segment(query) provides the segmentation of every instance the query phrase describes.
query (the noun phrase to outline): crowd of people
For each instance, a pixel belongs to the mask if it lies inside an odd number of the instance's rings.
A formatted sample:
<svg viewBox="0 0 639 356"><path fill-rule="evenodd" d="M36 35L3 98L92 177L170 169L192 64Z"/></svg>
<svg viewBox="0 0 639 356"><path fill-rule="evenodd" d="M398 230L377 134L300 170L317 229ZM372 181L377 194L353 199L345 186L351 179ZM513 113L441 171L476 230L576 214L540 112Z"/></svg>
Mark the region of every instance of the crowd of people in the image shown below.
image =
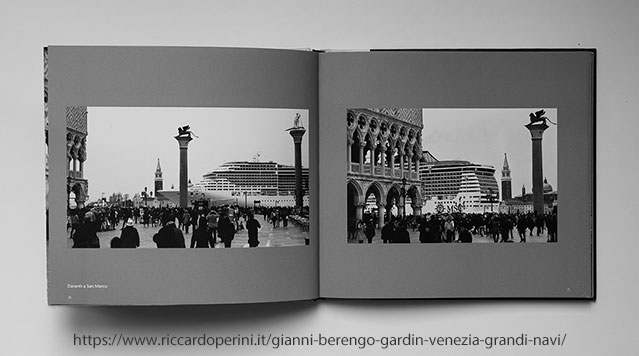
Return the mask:
<svg viewBox="0 0 639 356"><path fill-rule="evenodd" d="M552 213L546 214L529 213L525 214L509 214L497 213L475 214L456 213L450 214L434 214L428 213L421 216L393 217L385 222L383 226L377 226L377 219L375 214L364 214L363 220L355 221L351 220L349 227L348 241L362 243L366 241L371 244L377 229L380 229L382 243L411 243L409 229L419 232L419 243L451 243L455 242L468 243L473 242L473 236L488 237L496 243L501 242L515 242L515 231L520 242L525 243L527 236L547 236L547 242L557 242L557 214L556 209Z"/></svg>
<svg viewBox="0 0 639 356"><path fill-rule="evenodd" d="M164 208L148 207L134 208L114 206L108 207L96 207L70 210L68 214L67 227L69 238L73 240L73 248L100 248L100 240L96 233L106 231L119 231L119 236L114 236L110 241L110 248L136 248L140 246L140 237L135 225L141 224L145 227L159 227L158 232L153 236L153 240L158 248L183 248L187 247L184 235L191 232L190 248L215 248L218 242L226 248L230 248L236 232L247 229L249 247L257 247L260 243L258 234L262 226L255 217L256 213L264 216L264 220L272 224L274 228L287 227L293 209L289 207L248 209L235 206L225 206L210 208Z"/></svg>

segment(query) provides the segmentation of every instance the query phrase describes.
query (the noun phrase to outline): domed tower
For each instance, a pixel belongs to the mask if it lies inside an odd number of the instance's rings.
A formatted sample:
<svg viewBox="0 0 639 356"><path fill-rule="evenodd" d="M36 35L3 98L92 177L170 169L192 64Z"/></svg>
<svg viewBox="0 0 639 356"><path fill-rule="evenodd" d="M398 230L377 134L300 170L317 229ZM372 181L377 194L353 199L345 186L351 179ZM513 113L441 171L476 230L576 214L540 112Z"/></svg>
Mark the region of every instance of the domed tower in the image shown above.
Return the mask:
<svg viewBox="0 0 639 356"><path fill-rule="evenodd" d="M544 194L549 193L551 193L553 191L553 187L549 184L546 178L544 178L543 191Z"/></svg>
<svg viewBox="0 0 639 356"><path fill-rule="evenodd" d="M504 162L501 173L502 175L501 180L502 200L508 200L512 199L512 185L511 187L512 182L510 174L510 171L506 153L504 153Z"/></svg>
<svg viewBox="0 0 639 356"><path fill-rule="evenodd" d="M158 157L157 167L155 172L155 176L154 195L157 196L157 192L161 190L163 190L163 183L162 172L159 159Z"/></svg>

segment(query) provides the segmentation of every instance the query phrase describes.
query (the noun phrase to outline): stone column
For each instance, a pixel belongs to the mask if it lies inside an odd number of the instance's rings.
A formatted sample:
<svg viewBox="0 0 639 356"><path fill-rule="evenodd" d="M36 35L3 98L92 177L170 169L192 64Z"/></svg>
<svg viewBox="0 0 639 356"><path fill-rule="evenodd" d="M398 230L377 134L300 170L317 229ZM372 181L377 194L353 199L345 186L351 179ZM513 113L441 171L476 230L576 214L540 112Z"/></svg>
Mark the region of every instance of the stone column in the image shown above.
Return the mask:
<svg viewBox="0 0 639 356"><path fill-rule="evenodd" d="M540 124L529 124L524 126L530 131L532 144L532 167L533 201L534 211L539 214L544 214L543 185L543 166L542 145L543 133L549 126L544 122Z"/></svg>
<svg viewBox="0 0 639 356"><path fill-rule="evenodd" d="M403 217L404 215L405 198L401 196L399 198L399 202L396 204L398 209L398 217Z"/></svg>
<svg viewBox="0 0 639 356"><path fill-rule="evenodd" d="M386 162L385 164L386 154L386 149L384 145L383 144L379 147L381 147L380 157L380 161L381 171L382 169L381 175L384 176L385 174Z"/></svg>
<svg viewBox="0 0 639 356"><path fill-rule="evenodd" d="M395 149L393 148L390 149L391 156L390 163L391 173L391 177L395 178L394 177L395 166L394 163L395 159L394 154Z"/></svg>
<svg viewBox="0 0 639 356"><path fill-rule="evenodd" d="M413 204L412 206L413 210L413 214L416 218L417 217L422 215L422 206L418 204Z"/></svg>
<svg viewBox="0 0 639 356"><path fill-rule="evenodd" d="M370 152L370 163L371 175L374 175L375 171L375 149L371 143Z"/></svg>
<svg viewBox="0 0 639 356"><path fill-rule="evenodd" d="M359 145L359 173L361 173L363 172L364 160L364 147L365 143L360 142Z"/></svg>
<svg viewBox="0 0 639 356"><path fill-rule="evenodd" d="M357 223L363 219L363 212L365 204L361 203L357 203L356 206L356 211L355 215Z"/></svg>
<svg viewBox="0 0 639 356"><path fill-rule="evenodd" d="M179 142L180 158L179 188L180 194L180 208L187 208L189 200L188 185L188 144L192 139L190 135L179 135L174 137Z"/></svg>
<svg viewBox="0 0 639 356"><path fill-rule="evenodd" d="M351 168L352 154L351 149L352 151L352 141L351 139L347 139L347 172L351 172Z"/></svg>
<svg viewBox="0 0 639 356"><path fill-rule="evenodd" d="M379 204L378 205L378 225L380 229L383 227L385 218L386 210L385 204L381 203Z"/></svg>
<svg viewBox="0 0 639 356"><path fill-rule="evenodd" d="M306 131L303 127L299 126L300 127L294 127L288 130L293 139L295 148L295 176L296 188L295 192L296 196L296 207L298 211L302 209L303 205L303 197L302 174L302 159L301 148L302 138Z"/></svg>

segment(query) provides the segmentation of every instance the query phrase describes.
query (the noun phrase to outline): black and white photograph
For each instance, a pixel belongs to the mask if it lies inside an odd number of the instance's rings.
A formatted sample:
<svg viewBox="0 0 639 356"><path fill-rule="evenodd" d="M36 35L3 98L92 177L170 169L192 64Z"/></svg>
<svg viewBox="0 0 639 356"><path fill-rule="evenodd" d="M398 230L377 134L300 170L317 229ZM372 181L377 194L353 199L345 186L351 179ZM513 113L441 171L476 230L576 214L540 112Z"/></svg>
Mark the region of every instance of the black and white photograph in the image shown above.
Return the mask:
<svg viewBox="0 0 639 356"><path fill-rule="evenodd" d="M347 110L347 185L348 243L357 244L417 243L543 243L558 241L557 230L558 197L557 190L557 110L534 108L428 109L414 108L368 108Z"/></svg>
<svg viewBox="0 0 639 356"><path fill-rule="evenodd" d="M139 107L91 107L67 107L67 233L65 237L69 248L229 248L301 246L309 244L309 158L307 110L283 109Z"/></svg>
<svg viewBox="0 0 639 356"><path fill-rule="evenodd" d="M3 115L6 133L2 139L5 237L2 275L5 336L2 354L55 355L279 354L284 355L368 354L543 355L630 355L639 353L635 273L639 268L633 203L638 200L632 154L639 151L634 118L639 110L638 31L639 1L614 1L277 1L95 2L89 6L78 2L9 2L3 8Z"/></svg>

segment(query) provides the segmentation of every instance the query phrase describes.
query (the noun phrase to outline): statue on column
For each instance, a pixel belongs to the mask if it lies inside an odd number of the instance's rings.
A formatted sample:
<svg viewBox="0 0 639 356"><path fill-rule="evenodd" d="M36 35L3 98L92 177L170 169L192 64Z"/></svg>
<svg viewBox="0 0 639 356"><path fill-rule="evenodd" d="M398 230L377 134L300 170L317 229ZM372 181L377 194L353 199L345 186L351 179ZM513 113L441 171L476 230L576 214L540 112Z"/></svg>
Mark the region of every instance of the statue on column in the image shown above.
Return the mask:
<svg viewBox="0 0 639 356"><path fill-rule="evenodd" d="M178 127L178 137L189 137L194 136L192 137L198 138L198 136L193 133L190 129L190 125L184 125L186 126Z"/></svg>
<svg viewBox="0 0 639 356"><path fill-rule="evenodd" d="M294 119L294 123L293 127L296 128L300 128L302 127L301 122L301 115L298 113L297 112Z"/></svg>
<svg viewBox="0 0 639 356"><path fill-rule="evenodd" d="M545 110L539 110L538 112L532 113L529 114L530 120L530 124L534 125L539 123L540 121L542 124L546 124L546 121L550 122L551 124L556 125L556 123L552 122L548 117L544 116L542 116L546 114Z"/></svg>

